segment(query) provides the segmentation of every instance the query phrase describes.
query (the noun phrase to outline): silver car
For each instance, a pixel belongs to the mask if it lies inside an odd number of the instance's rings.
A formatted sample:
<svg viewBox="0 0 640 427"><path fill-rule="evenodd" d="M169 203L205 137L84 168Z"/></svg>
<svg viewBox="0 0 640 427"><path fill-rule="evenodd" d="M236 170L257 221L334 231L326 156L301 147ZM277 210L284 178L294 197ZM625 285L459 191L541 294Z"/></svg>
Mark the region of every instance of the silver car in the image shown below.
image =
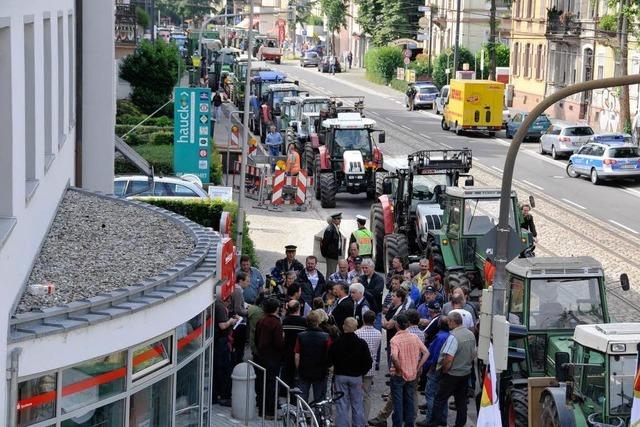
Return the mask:
<svg viewBox="0 0 640 427"><path fill-rule="evenodd" d="M548 128L546 133L541 136L538 150L540 154L550 153L553 159L557 159L562 156L567 157L573 154L583 145L589 141L594 133L591 127L584 125L561 123L555 123Z"/></svg>
<svg viewBox="0 0 640 427"><path fill-rule="evenodd" d="M303 56L300 59L300 66L302 67L313 66L317 67L320 62L321 62L322 58L317 52L305 52Z"/></svg>
<svg viewBox="0 0 640 427"><path fill-rule="evenodd" d="M450 86L446 85L441 88L441 90L440 95L435 98L435 109L436 114L443 114L444 110L444 106L446 103L448 99Z"/></svg>
<svg viewBox="0 0 640 427"><path fill-rule="evenodd" d="M114 180L114 195L119 197L143 199L146 197L163 198L186 198L209 199L208 194L202 187L198 180L192 179L189 180L178 177L156 176L151 183L147 176L139 175L128 175L124 176L116 176Z"/></svg>

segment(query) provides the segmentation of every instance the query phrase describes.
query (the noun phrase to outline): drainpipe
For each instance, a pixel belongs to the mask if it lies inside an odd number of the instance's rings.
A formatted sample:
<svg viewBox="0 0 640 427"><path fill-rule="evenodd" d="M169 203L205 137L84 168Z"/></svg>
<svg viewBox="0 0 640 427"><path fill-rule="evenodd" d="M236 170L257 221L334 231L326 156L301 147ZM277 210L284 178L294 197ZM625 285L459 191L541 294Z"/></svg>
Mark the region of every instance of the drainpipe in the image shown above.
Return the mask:
<svg viewBox="0 0 640 427"><path fill-rule="evenodd" d="M75 50L75 76L76 80L75 85L75 156L75 186L81 188L83 183L83 145L82 141L83 125L83 111L82 107L83 93L83 57L82 53L83 49L83 0L75 0L75 31L76 35Z"/></svg>
<svg viewBox="0 0 640 427"><path fill-rule="evenodd" d="M9 427L13 427L17 426L17 416L18 388L18 379L19 357L22 351L22 348L16 348L11 351L9 365L7 371L7 378L9 394L8 396L7 425Z"/></svg>

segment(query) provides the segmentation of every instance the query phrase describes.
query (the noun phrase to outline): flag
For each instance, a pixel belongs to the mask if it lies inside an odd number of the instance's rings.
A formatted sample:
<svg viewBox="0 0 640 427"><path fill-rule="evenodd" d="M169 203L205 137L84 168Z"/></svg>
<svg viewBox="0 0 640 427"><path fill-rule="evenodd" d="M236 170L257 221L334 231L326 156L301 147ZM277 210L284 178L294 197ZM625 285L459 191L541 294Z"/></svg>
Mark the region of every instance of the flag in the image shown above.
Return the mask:
<svg viewBox="0 0 640 427"><path fill-rule="evenodd" d="M629 426L632 427L636 427L640 426L640 344L638 344L638 358L635 377L634 384L633 395L633 399L631 412Z"/></svg>
<svg viewBox="0 0 640 427"><path fill-rule="evenodd" d="M499 406L499 399L496 393L496 378L494 356L492 343L490 343L489 350L489 364L486 366L485 371L482 388L482 394L477 422L477 427L493 427L501 425L501 418Z"/></svg>

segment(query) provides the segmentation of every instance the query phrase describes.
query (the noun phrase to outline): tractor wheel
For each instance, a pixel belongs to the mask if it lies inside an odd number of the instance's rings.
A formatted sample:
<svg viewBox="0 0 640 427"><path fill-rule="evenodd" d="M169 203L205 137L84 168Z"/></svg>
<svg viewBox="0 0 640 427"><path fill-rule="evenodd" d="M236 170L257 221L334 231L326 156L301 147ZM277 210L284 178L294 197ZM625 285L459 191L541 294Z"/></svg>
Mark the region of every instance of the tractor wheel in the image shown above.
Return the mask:
<svg viewBox="0 0 640 427"><path fill-rule="evenodd" d="M543 427L560 427L559 415L554 401L551 395L547 394L544 399L542 407L542 412L540 416L540 425Z"/></svg>
<svg viewBox="0 0 640 427"><path fill-rule="evenodd" d="M314 168L314 191L316 200L320 200L321 199L321 195L319 179L321 171L320 160L319 156L315 157L314 158L314 162L313 160Z"/></svg>
<svg viewBox="0 0 640 427"><path fill-rule="evenodd" d="M384 270L386 274L390 268L392 259L395 257L400 257L403 261L403 262L407 260L409 253L407 236L400 234L389 234L384 237L383 245L384 247Z"/></svg>
<svg viewBox="0 0 640 427"><path fill-rule="evenodd" d="M383 195L383 184L384 178L388 176L388 172L384 171L378 171L376 172L375 173L375 197L376 199L382 195Z"/></svg>
<svg viewBox="0 0 640 427"><path fill-rule="evenodd" d="M376 203L371 206L370 221L370 225L373 236L373 256L375 264L375 269L378 271L384 271L384 237L385 233L384 224L384 217L382 205L380 203Z"/></svg>
<svg viewBox="0 0 640 427"><path fill-rule="evenodd" d="M315 154L312 146L310 141L307 141L305 144L304 150L305 166L307 170L308 174L308 176L313 176L314 170L314 162Z"/></svg>
<svg viewBox="0 0 640 427"><path fill-rule="evenodd" d="M528 427L528 402L527 389L510 386L506 391L506 397L505 401L506 411L503 412L506 419L504 425L511 427ZM559 423L555 425L559 427Z"/></svg>
<svg viewBox="0 0 640 427"><path fill-rule="evenodd" d="M445 289L450 290L454 287L463 285L467 286L471 289L471 285L466 275L463 271L452 271L454 272L449 272L445 275L444 280Z"/></svg>
<svg viewBox="0 0 640 427"><path fill-rule="evenodd" d="M336 204L337 183L336 183L334 175L332 172L326 172L316 176L319 182L321 197L320 196L321 203L322 208L335 208Z"/></svg>

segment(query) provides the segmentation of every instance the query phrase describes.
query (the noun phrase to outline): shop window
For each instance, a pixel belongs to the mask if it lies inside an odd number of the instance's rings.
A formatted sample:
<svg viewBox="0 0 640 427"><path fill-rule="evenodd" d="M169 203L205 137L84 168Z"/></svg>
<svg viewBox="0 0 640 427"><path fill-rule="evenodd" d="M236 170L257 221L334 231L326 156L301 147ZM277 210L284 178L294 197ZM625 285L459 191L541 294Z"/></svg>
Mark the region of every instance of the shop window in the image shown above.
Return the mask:
<svg viewBox="0 0 640 427"><path fill-rule="evenodd" d="M180 369L176 376L175 416L175 427L200 427L200 357L197 357Z"/></svg>
<svg viewBox="0 0 640 427"><path fill-rule="evenodd" d="M171 337L166 338L150 343L139 346L133 349L132 362L132 379L135 381L171 363Z"/></svg>
<svg viewBox="0 0 640 427"><path fill-rule="evenodd" d="M205 312L205 340L210 338L212 337L213 329L213 306L208 306Z"/></svg>
<svg viewBox="0 0 640 427"><path fill-rule="evenodd" d="M211 404L212 391L211 388L211 378L212 364L211 353L212 343L207 348L204 355L204 360L203 367L204 365L203 385L202 390L203 388L203 425L208 425L207 421L208 417L208 411Z"/></svg>
<svg viewBox="0 0 640 427"><path fill-rule="evenodd" d="M198 313L198 315L189 320L178 327L176 333L177 337L178 359L178 363L199 349L202 345L203 328L202 319L202 315Z"/></svg>
<svg viewBox="0 0 640 427"><path fill-rule="evenodd" d="M62 374L62 400L61 405L63 413L67 413L99 401L125 391L126 383L126 362L127 352L123 351L95 359L64 370Z"/></svg>
<svg viewBox="0 0 640 427"><path fill-rule="evenodd" d="M169 427L171 424L171 414L172 401L170 376L134 394L130 398L129 426L142 426Z"/></svg>
<svg viewBox="0 0 640 427"><path fill-rule="evenodd" d="M54 373L45 375L19 383L18 388L17 418L17 427L27 426L53 418L56 414L56 389L57 375Z"/></svg>
<svg viewBox="0 0 640 427"><path fill-rule="evenodd" d="M125 409L124 400L120 400L110 404L90 410L83 414L66 420L61 422L61 427L119 427L124 426L124 417Z"/></svg>

